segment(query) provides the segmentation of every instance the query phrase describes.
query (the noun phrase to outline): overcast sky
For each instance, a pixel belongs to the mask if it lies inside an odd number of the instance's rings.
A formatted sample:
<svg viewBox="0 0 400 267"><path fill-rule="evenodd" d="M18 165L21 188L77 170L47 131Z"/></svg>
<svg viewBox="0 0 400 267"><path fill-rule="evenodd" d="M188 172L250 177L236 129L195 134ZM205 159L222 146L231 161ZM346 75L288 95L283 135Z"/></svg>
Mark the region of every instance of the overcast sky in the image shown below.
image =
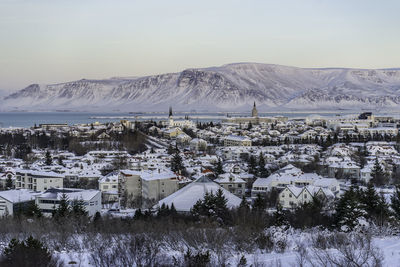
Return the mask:
<svg viewBox="0 0 400 267"><path fill-rule="evenodd" d="M137 76L180 71L186 68L215 66L236 62L256 62L308 67L338 67L379 68L400 67L400 1L350 0L278 0L274 1L230 0L175 1L169 0L124 1L116 0L0 0L0 89L5 90L20 89L32 83L50 83L68 81L84 78L106 78L116 76Z"/></svg>

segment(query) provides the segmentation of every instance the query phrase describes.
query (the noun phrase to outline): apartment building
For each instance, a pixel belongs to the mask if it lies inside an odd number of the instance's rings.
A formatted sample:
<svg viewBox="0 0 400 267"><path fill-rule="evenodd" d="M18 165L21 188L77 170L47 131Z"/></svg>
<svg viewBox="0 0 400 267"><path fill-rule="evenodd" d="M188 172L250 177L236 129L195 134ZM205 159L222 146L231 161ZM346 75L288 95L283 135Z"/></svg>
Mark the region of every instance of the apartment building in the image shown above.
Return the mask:
<svg viewBox="0 0 400 267"><path fill-rule="evenodd" d="M251 146L252 142L251 141L248 137L242 136L237 136L232 135L225 137L224 142L224 146Z"/></svg>
<svg viewBox="0 0 400 267"><path fill-rule="evenodd" d="M63 182L64 176L60 174L53 172L49 172L29 170L18 170L16 173L15 189L27 189L35 191L44 191L51 188L63 188Z"/></svg>

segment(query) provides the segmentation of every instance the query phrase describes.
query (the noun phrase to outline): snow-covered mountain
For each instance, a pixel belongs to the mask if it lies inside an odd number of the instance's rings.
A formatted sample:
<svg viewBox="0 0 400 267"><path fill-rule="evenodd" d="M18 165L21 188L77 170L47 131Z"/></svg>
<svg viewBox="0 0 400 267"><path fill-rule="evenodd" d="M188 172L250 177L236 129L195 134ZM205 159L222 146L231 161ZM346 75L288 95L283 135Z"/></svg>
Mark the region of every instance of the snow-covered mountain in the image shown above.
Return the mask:
<svg viewBox="0 0 400 267"><path fill-rule="evenodd" d="M122 78L114 78L103 80L82 80L58 84L43 85L33 84L5 97L2 102L2 110L20 109L27 110L58 110L62 109L73 110L102 111L165 111L171 105L178 110L239 111L248 110L255 100L260 110L275 110L294 109L301 110L342 108L347 109L374 108L400 108L400 69L346 69L340 68L310 69L267 64L247 63L237 63L222 66L200 69L188 69L181 72L142 77Z"/></svg>

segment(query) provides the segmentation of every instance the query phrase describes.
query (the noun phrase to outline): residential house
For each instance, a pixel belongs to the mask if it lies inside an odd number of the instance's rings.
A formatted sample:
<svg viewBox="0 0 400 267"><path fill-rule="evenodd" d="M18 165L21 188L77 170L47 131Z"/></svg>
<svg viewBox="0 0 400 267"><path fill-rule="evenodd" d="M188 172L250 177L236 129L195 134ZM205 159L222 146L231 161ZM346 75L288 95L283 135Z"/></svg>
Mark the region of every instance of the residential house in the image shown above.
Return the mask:
<svg viewBox="0 0 400 267"><path fill-rule="evenodd" d="M217 183L230 192L239 197L242 197L245 193L246 183L247 182L242 179L241 179L239 174L231 173L225 173L220 175L213 181Z"/></svg>
<svg viewBox="0 0 400 267"><path fill-rule="evenodd" d="M84 206L89 216L94 216L96 213L101 211L101 191L92 189L88 190L80 189L55 188L51 188L40 194L36 196L35 202L39 208L42 212L44 216L51 216L54 210L58 208L60 201L65 194L69 205L72 206L73 202L82 200L84 202Z"/></svg>

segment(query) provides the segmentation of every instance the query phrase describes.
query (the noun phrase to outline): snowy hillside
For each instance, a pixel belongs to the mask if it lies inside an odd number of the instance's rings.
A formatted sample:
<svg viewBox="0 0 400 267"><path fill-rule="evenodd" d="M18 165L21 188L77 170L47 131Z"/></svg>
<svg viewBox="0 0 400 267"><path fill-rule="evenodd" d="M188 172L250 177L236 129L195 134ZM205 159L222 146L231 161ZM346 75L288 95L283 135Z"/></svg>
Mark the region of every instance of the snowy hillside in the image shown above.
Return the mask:
<svg viewBox="0 0 400 267"><path fill-rule="evenodd" d="M361 69L309 69L267 64L245 63L237 63L202 69L188 69L181 72L142 77L120 78L113 78L105 80L82 80L58 84L44 85L33 84L5 97L2 102L2 110L57 110L62 109L96 111L160 111L165 110L171 105L180 110L235 111L241 111L248 110L252 103L256 100L260 111L294 109L301 110L346 108L350 109L371 108L398 108L400 104L400 69L371 70Z"/></svg>

